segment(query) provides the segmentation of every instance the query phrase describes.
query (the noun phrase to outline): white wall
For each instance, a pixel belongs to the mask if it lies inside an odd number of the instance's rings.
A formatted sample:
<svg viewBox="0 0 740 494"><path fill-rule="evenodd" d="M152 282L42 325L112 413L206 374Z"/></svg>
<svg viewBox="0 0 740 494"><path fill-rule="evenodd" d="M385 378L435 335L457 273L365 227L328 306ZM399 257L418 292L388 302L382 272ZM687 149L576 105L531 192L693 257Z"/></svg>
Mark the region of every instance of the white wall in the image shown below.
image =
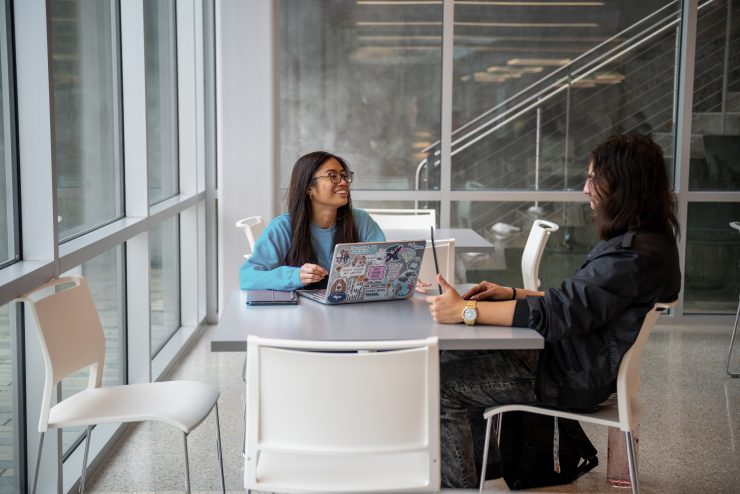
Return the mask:
<svg viewBox="0 0 740 494"><path fill-rule="evenodd" d="M219 313L231 290L238 289L238 270L246 250L246 236L233 226L236 221L247 216L261 215L268 220L276 214L276 166L276 138L274 114L276 86L275 69L273 65L273 39L275 27L272 0L216 0L216 60L218 184L219 266Z"/></svg>

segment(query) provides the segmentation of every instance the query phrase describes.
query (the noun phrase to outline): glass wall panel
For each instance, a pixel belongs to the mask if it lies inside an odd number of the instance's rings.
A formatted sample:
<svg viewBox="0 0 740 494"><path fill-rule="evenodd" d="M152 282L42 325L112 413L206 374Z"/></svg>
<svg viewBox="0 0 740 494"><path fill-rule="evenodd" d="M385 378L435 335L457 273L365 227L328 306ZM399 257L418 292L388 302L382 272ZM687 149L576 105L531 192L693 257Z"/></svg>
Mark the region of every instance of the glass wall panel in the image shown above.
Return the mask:
<svg viewBox="0 0 740 494"><path fill-rule="evenodd" d="M13 150L14 142L14 124L12 70L13 65L10 58L9 41L9 34L7 18L7 2L0 2L0 239L0 266L18 258L18 229L16 219L17 209L14 176L15 163Z"/></svg>
<svg viewBox="0 0 740 494"><path fill-rule="evenodd" d="M65 274L78 274L86 277L88 285L92 293L105 336L106 347L103 377L103 386L123 384L124 366L124 355L123 318L124 311L123 264L122 248L118 246L86 262L79 267ZM62 380L62 397L65 398L87 387L89 372L85 369L69 376ZM69 453L84 433L85 427L69 427L63 429L63 452Z"/></svg>
<svg viewBox="0 0 740 494"><path fill-rule="evenodd" d="M494 189L545 190L573 190L582 186L582 167L588 152L600 141L612 134L635 131L651 135L663 148L667 158L672 158L675 51L679 2L664 0L648 0L641 2L552 2L551 6L536 2L455 2L455 45L453 101L452 187L456 190Z"/></svg>
<svg viewBox="0 0 740 494"><path fill-rule="evenodd" d="M429 155L423 151L440 137L442 2L349 2L345 0L279 0L278 5L279 38L280 158L280 185L287 188L293 163L300 155L323 148L346 158L358 175L353 187L361 189L433 189L439 186L438 165L433 162L416 174L421 164Z"/></svg>
<svg viewBox="0 0 740 494"><path fill-rule="evenodd" d="M19 349L16 338L17 321L15 317L15 311L11 311L11 304L0 305L0 377L0 435L0 494L7 494L22 492L19 478L22 459L19 452L20 444L19 434L22 429L19 422L23 408L20 401L18 390L21 384L18 380L18 361Z"/></svg>
<svg viewBox="0 0 740 494"><path fill-rule="evenodd" d="M691 190L740 190L740 1L717 0L700 9L697 26L697 37L692 126L689 186Z"/></svg>
<svg viewBox="0 0 740 494"><path fill-rule="evenodd" d="M50 6L54 129L59 231L61 241L116 219L122 216L120 83L117 32L116 2L112 0L52 0Z"/></svg>
<svg viewBox="0 0 740 494"><path fill-rule="evenodd" d="M573 274L583 263L588 253L598 240L593 230L591 211L587 203L532 203L459 201L452 203L452 227L464 227L473 229L493 244L493 249L487 252L461 254L468 283L486 280L508 286L522 287L521 257L533 222L537 219L544 219L558 224L560 229L552 234L544 252L539 273L542 289L559 286L564 278ZM463 273L458 273L459 277L463 279Z"/></svg>
<svg viewBox="0 0 740 494"><path fill-rule="evenodd" d="M179 216L174 216L161 224L150 232L149 240L150 250L150 303L151 344L152 358L156 355L180 326L180 277L179 236Z"/></svg>
<svg viewBox="0 0 740 494"><path fill-rule="evenodd" d="M740 221L740 203L688 203L688 222L686 230L686 257L684 289L684 313L734 313L737 307L740 290L740 232L728 226L730 222Z"/></svg>
<svg viewBox="0 0 740 494"><path fill-rule="evenodd" d="M178 193L178 154L176 52L176 21L174 0L144 1L146 99L148 176L149 196L149 204L155 204Z"/></svg>

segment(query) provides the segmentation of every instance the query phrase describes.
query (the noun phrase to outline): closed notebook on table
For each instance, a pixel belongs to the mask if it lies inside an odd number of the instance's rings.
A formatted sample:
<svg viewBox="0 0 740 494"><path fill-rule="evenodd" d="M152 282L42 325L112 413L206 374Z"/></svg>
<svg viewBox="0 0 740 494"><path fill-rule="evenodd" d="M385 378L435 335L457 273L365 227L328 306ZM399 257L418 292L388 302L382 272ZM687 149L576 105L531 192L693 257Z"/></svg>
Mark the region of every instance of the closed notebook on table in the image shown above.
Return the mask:
<svg viewBox="0 0 740 494"><path fill-rule="evenodd" d="M247 290L247 305L293 305L297 304L297 295L295 291L267 290Z"/></svg>

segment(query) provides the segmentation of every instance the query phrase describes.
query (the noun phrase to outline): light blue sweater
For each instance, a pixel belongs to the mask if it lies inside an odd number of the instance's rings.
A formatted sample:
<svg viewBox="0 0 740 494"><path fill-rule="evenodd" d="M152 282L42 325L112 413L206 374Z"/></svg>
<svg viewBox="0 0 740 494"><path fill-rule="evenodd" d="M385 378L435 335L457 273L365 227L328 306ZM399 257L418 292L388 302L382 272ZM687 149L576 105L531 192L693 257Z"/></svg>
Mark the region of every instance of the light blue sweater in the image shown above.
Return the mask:
<svg viewBox="0 0 740 494"><path fill-rule="evenodd" d="M262 233L255 243L252 255L240 268L240 289L249 289L295 290L303 287L299 275L300 267L285 266L285 262L291 246L292 236L289 214L283 214L272 220ZM324 229L311 224L310 231L313 249L317 256L319 265L329 270L335 245L333 239L336 227ZM385 237L381 229L364 210L352 209L361 242L384 241Z"/></svg>

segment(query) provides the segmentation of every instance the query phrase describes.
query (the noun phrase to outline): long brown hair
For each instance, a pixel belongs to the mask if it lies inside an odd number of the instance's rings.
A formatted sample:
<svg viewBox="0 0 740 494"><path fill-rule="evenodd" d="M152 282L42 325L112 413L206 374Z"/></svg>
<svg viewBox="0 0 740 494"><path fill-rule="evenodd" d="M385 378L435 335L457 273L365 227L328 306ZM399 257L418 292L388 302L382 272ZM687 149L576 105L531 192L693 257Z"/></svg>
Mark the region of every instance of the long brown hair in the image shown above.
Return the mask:
<svg viewBox="0 0 740 494"><path fill-rule="evenodd" d="M676 214L676 199L668 180L667 168L663 156L662 149L648 137L640 134L613 135L589 153L589 163L592 168L591 188L597 199L595 211L596 228L601 239L607 239L626 232L643 230L667 233L677 238L680 233L680 229Z"/></svg>
<svg viewBox="0 0 740 494"><path fill-rule="evenodd" d="M287 199L292 233L291 246L286 261L286 265L299 267L308 262L317 263L317 257L311 242L310 225L312 206L308 191L314 174L326 161L333 158L340 164L347 174L350 170L349 165L343 158L324 151L315 151L300 157L296 162L293 167ZM351 197L349 193L347 204L337 209L336 229L334 235L333 244L359 242L359 234L352 213Z"/></svg>

